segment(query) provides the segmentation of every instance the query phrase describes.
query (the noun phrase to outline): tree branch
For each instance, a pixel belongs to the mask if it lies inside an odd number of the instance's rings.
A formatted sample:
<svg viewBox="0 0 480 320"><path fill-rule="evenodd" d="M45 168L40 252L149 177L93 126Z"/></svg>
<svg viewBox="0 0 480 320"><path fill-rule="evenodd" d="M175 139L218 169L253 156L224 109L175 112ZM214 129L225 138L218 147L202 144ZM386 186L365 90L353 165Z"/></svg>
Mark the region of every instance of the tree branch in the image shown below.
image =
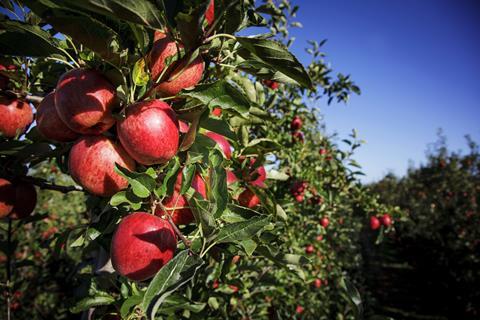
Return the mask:
<svg viewBox="0 0 480 320"><path fill-rule="evenodd" d="M19 179L26 182L29 182L35 185L40 187L42 189L47 189L57 191L64 193L73 192L73 191L84 192L84 190L83 189L76 186L62 186L51 183L46 180L40 178L30 177L24 176L26 177L20 177Z"/></svg>
<svg viewBox="0 0 480 320"><path fill-rule="evenodd" d="M23 92L23 93L11 91L12 90L5 90L4 93L9 97L15 98L19 98L31 103L36 104L40 104L44 97L31 95L30 94Z"/></svg>

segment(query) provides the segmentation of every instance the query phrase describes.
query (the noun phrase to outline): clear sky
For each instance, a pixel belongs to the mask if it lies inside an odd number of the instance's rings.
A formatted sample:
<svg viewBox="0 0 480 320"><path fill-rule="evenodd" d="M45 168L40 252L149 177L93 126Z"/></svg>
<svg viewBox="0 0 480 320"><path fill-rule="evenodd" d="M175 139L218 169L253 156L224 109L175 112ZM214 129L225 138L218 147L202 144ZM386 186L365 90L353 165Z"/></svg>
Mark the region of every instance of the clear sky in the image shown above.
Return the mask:
<svg viewBox="0 0 480 320"><path fill-rule="evenodd" d="M303 24L303 29L292 29L291 35L297 38L292 50L302 62L307 63L309 58L303 49L308 39L329 39L323 49L335 72L349 73L362 90L362 95L353 97L347 105L319 105L324 114L328 133L337 132L344 137L355 127L361 137L368 142L357 152L356 159L361 163L366 174L365 181L377 180L390 171L400 175L405 173L410 159L417 165L424 160L427 145L435 141L437 129L441 127L447 136L449 147L454 150L466 148L464 134L470 134L480 144L480 1L476 0L292 0L301 7L295 19Z"/></svg>

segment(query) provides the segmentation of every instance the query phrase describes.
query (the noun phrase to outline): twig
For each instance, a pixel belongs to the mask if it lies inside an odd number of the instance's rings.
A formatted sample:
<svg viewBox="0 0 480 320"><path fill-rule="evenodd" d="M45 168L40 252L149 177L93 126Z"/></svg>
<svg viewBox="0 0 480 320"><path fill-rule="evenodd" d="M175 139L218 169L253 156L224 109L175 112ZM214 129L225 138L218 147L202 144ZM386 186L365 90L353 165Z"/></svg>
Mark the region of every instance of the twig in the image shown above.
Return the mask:
<svg viewBox="0 0 480 320"><path fill-rule="evenodd" d="M50 183L46 180L39 178L25 176L19 178L20 180L32 183L33 184L40 187L42 189L47 189L57 191L64 193L73 192L73 191L84 192L84 190L83 189L76 186L62 186L51 183Z"/></svg>
<svg viewBox="0 0 480 320"><path fill-rule="evenodd" d="M44 97L31 95L24 92L25 93L16 92L9 90L5 90L4 93L9 97L15 98L19 98L25 100L34 104L38 104L44 99L42 98Z"/></svg>
<svg viewBox="0 0 480 320"><path fill-rule="evenodd" d="M177 235L182 241L190 251L191 241L186 238L185 237L178 228L173 221L171 215L167 213L166 215L167 217L167 221L169 222L171 226L174 230Z"/></svg>

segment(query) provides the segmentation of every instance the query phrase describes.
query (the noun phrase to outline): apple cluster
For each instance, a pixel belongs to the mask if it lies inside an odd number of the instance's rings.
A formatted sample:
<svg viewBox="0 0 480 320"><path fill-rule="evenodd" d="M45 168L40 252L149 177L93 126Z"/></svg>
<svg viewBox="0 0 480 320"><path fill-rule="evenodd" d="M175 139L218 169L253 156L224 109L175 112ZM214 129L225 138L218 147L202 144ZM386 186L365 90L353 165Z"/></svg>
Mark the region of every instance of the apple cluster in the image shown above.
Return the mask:
<svg viewBox="0 0 480 320"><path fill-rule="evenodd" d="M387 228L391 226L393 221L391 217L388 213L384 213L379 219L377 216L371 216L370 219L370 228L371 230L375 230L379 229L381 225L383 225Z"/></svg>

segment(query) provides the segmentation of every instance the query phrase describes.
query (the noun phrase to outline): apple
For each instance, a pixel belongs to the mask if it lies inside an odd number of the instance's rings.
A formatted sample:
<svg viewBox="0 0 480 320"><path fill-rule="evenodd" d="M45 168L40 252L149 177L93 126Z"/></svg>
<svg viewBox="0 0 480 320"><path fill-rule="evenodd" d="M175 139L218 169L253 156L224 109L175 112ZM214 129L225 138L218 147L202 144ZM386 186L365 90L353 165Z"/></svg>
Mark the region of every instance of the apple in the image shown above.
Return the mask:
<svg viewBox="0 0 480 320"><path fill-rule="evenodd" d="M291 194L294 195L303 194L307 187L308 187L308 182L299 180L294 182L290 189Z"/></svg>
<svg viewBox="0 0 480 320"><path fill-rule="evenodd" d="M320 288L322 286L322 282L320 278L319 280L318 278L314 280L314 285L316 288Z"/></svg>
<svg viewBox="0 0 480 320"><path fill-rule="evenodd" d="M227 169L226 171L227 185L230 185L238 181L238 179L236 175L231 170Z"/></svg>
<svg viewBox="0 0 480 320"><path fill-rule="evenodd" d="M322 241L323 239L323 235L317 235L316 240L318 241Z"/></svg>
<svg viewBox="0 0 480 320"><path fill-rule="evenodd" d="M321 148L320 150L319 148L319 153L320 155L324 155L327 154L327 150L323 148Z"/></svg>
<svg viewBox="0 0 480 320"><path fill-rule="evenodd" d="M298 194L296 195L295 196L295 200L300 203L304 201L304 195L302 194Z"/></svg>
<svg viewBox="0 0 480 320"><path fill-rule="evenodd" d="M193 87L202 79L204 68L204 62L201 56L196 57L187 67L186 65L189 61L189 57L178 57L181 59L173 62L168 67L166 64L168 58L181 55L178 50L184 47L181 43L177 43L168 35L158 30L155 34L155 41L149 56L150 60L149 67L151 72L152 78L154 82L160 81L155 87L156 91L160 96L165 97L175 96L183 89ZM169 70L164 72L167 66Z"/></svg>
<svg viewBox="0 0 480 320"><path fill-rule="evenodd" d="M381 218L381 223L386 227L390 227L392 223L392 219L390 215L388 213L384 214Z"/></svg>
<svg viewBox="0 0 480 320"><path fill-rule="evenodd" d="M306 254L310 254L314 253L315 249L313 245L310 244L306 246L305 249Z"/></svg>
<svg viewBox="0 0 480 320"><path fill-rule="evenodd" d="M214 108L213 107L212 114L213 115L217 117L220 117L222 114L222 109L218 107Z"/></svg>
<svg viewBox="0 0 480 320"><path fill-rule="evenodd" d="M127 108L125 119L117 123L117 132L122 145L130 156L138 162L144 165L162 164L167 162L174 157L178 150L179 142L179 124L174 110L166 103L157 99L135 103Z"/></svg>
<svg viewBox="0 0 480 320"><path fill-rule="evenodd" d="M14 185L15 191L15 195L14 206L8 217L14 219L22 219L28 217L32 213L35 208L37 201L37 193L34 186L32 184L23 182L15 182Z"/></svg>
<svg viewBox="0 0 480 320"><path fill-rule="evenodd" d="M295 116L291 122L290 127L292 131L297 131L297 130L301 129L303 123L300 117L296 116Z"/></svg>
<svg viewBox="0 0 480 320"><path fill-rule="evenodd" d="M251 189L247 189L241 193L238 198L239 204L242 206L250 208L254 208L260 204L260 200L257 195L250 190Z"/></svg>
<svg viewBox="0 0 480 320"><path fill-rule="evenodd" d="M104 132L114 125L115 121L112 115L112 111L118 104L115 87L101 74L95 70L85 69L74 69L63 74L60 78L57 84L55 94L55 103L56 109L60 118L69 128L78 133L92 135L98 135Z"/></svg>
<svg viewBox="0 0 480 320"><path fill-rule="evenodd" d="M126 179L115 172L115 163L131 171L135 170L135 163L125 151L122 147L104 136L84 136L75 143L70 152L68 164L70 173L73 179L86 190L91 193L98 196L109 197L128 186L128 182Z"/></svg>
<svg viewBox="0 0 480 320"><path fill-rule="evenodd" d="M231 146L227 139L223 136L214 132L206 132L205 135L216 142L220 147L222 149L223 153L227 159L231 159L231 153L232 155Z"/></svg>
<svg viewBox="0 0 480 320"><path fill-rule="evenodd" d="M205 19L207 23L209 26L213 24L214 18L214 0L210 0L210 1L205 13Z"/></svg>
<svg viewBox="0 0 480 320"><path fill-rule="evenodd" d="M23 101L16 99L9 99L5 97L0 97L0 135L10 138L14 137L25 132L33 120L33 114L32 109L29 104Z"/></svg>
<svg viewBox="0 0 480 320"><path fill-rule="evenodd" d="M241 172L241 176L243 177L243 180L250 184L261 188L265 188L266 172L264 166L259 166L254 169L255 168L257 159L255 158L250 158L250 162L248 166ZM245 161L245 158L240 158L241 162Z"/></svg>
<svg viewBox="0 0 480 320"><path fill-rule="evenodd" d="M298 142L303 143L304 141L304 134L302 132L298 131L292 133L292 142L294 143Z"/></svg>
<svg viewBox="0 0 480 320"><path fill-rule="evenodd" d="M325 228L327 228L327 227L329 224L329 219L326 217L324 217L320 219L320 225Z"/></svg>
<svg viewBox="0 0 480 320"><path fill-rule="evenodd" d="M178 121L179 123L179 132L185 134L187 133L189 129L189 125L186 122L178 120L180 121Z"/></svg>
<svg viewBox="0 0 480 320"><path fill-rule="evenodd" d="M234 293L238 292L239 288L237 286L233 285L228 285L228 286L233 292Z"/></svg>
<svg viewBox="0 0 480 320"><path fill-rule="evenodd" d="M61 142L67 142L72 141L78 138L79 134L70 129L59 117L55 105L55 95L53 92L45 96L42 101L39 105L37 109L36 119L37 123L37 128L41 135L50 140Z"/></svg>
<svg viewBox="0 0 480 320"><path fill-rule="evenodd" d="M0 89L6 89L8 86L9 81L9 77L0 74ZM15 65L9 65L7 66L0 64L0 71L15 70L17 69Z"/></svg>
<svg viewBox="0 0 480 320"><path fill-rule="evenodd" d="M195 174L195 176L193 177L191 186L205 199L207 199L206 185L204 180L203 179L199 174Z"/></svg>
<svg viewBox="0 0 480 320"><path fill-rule="evenodd" d="M5 217L9 215L13 208L15 203L14 198L15 200L15 189L11 182L5 179L1 178L0 179L0 219Z"/></svg>
<svg viewBox="0 0 480 320"><path fill-rule="evenodd" d="M231 263L234 264L238 263L238 262L241 258L241 256L240 255L236 255L232 257Z"/></svg>
<svg viewBox="0 0 480 320"><path fill-rule="evenodd" d="M304 312L304 308L300 305L299 304L296 308L296 313L299 314L303 313Z"/></svg>
<svg viewBox="0 0 480 320"><path fill-rule="evenodd" d="M371 230L376 230L381 227L379 226L381 225L380 221L377 217L373 216L371 216L370 219L370 226Z"/></svg>
<svg viewBox="0 0 480 320"><path fill-rule="evenodd" d="M117 228L112 238L110 254L113 267L118 273L134 281L142 281L152 277L169 261L173 258L176 248L176 235L171 225L166 220L151 214L144 212L135 212L122 219Z"/></svg>
<svg viewBox="0 0 480 320"><path fill-rule="evenodd" d="M274 90L277 90L279 86L278 82L277 82L273 80L262 80L263 84L264 84L270 88Z"/></svg>

